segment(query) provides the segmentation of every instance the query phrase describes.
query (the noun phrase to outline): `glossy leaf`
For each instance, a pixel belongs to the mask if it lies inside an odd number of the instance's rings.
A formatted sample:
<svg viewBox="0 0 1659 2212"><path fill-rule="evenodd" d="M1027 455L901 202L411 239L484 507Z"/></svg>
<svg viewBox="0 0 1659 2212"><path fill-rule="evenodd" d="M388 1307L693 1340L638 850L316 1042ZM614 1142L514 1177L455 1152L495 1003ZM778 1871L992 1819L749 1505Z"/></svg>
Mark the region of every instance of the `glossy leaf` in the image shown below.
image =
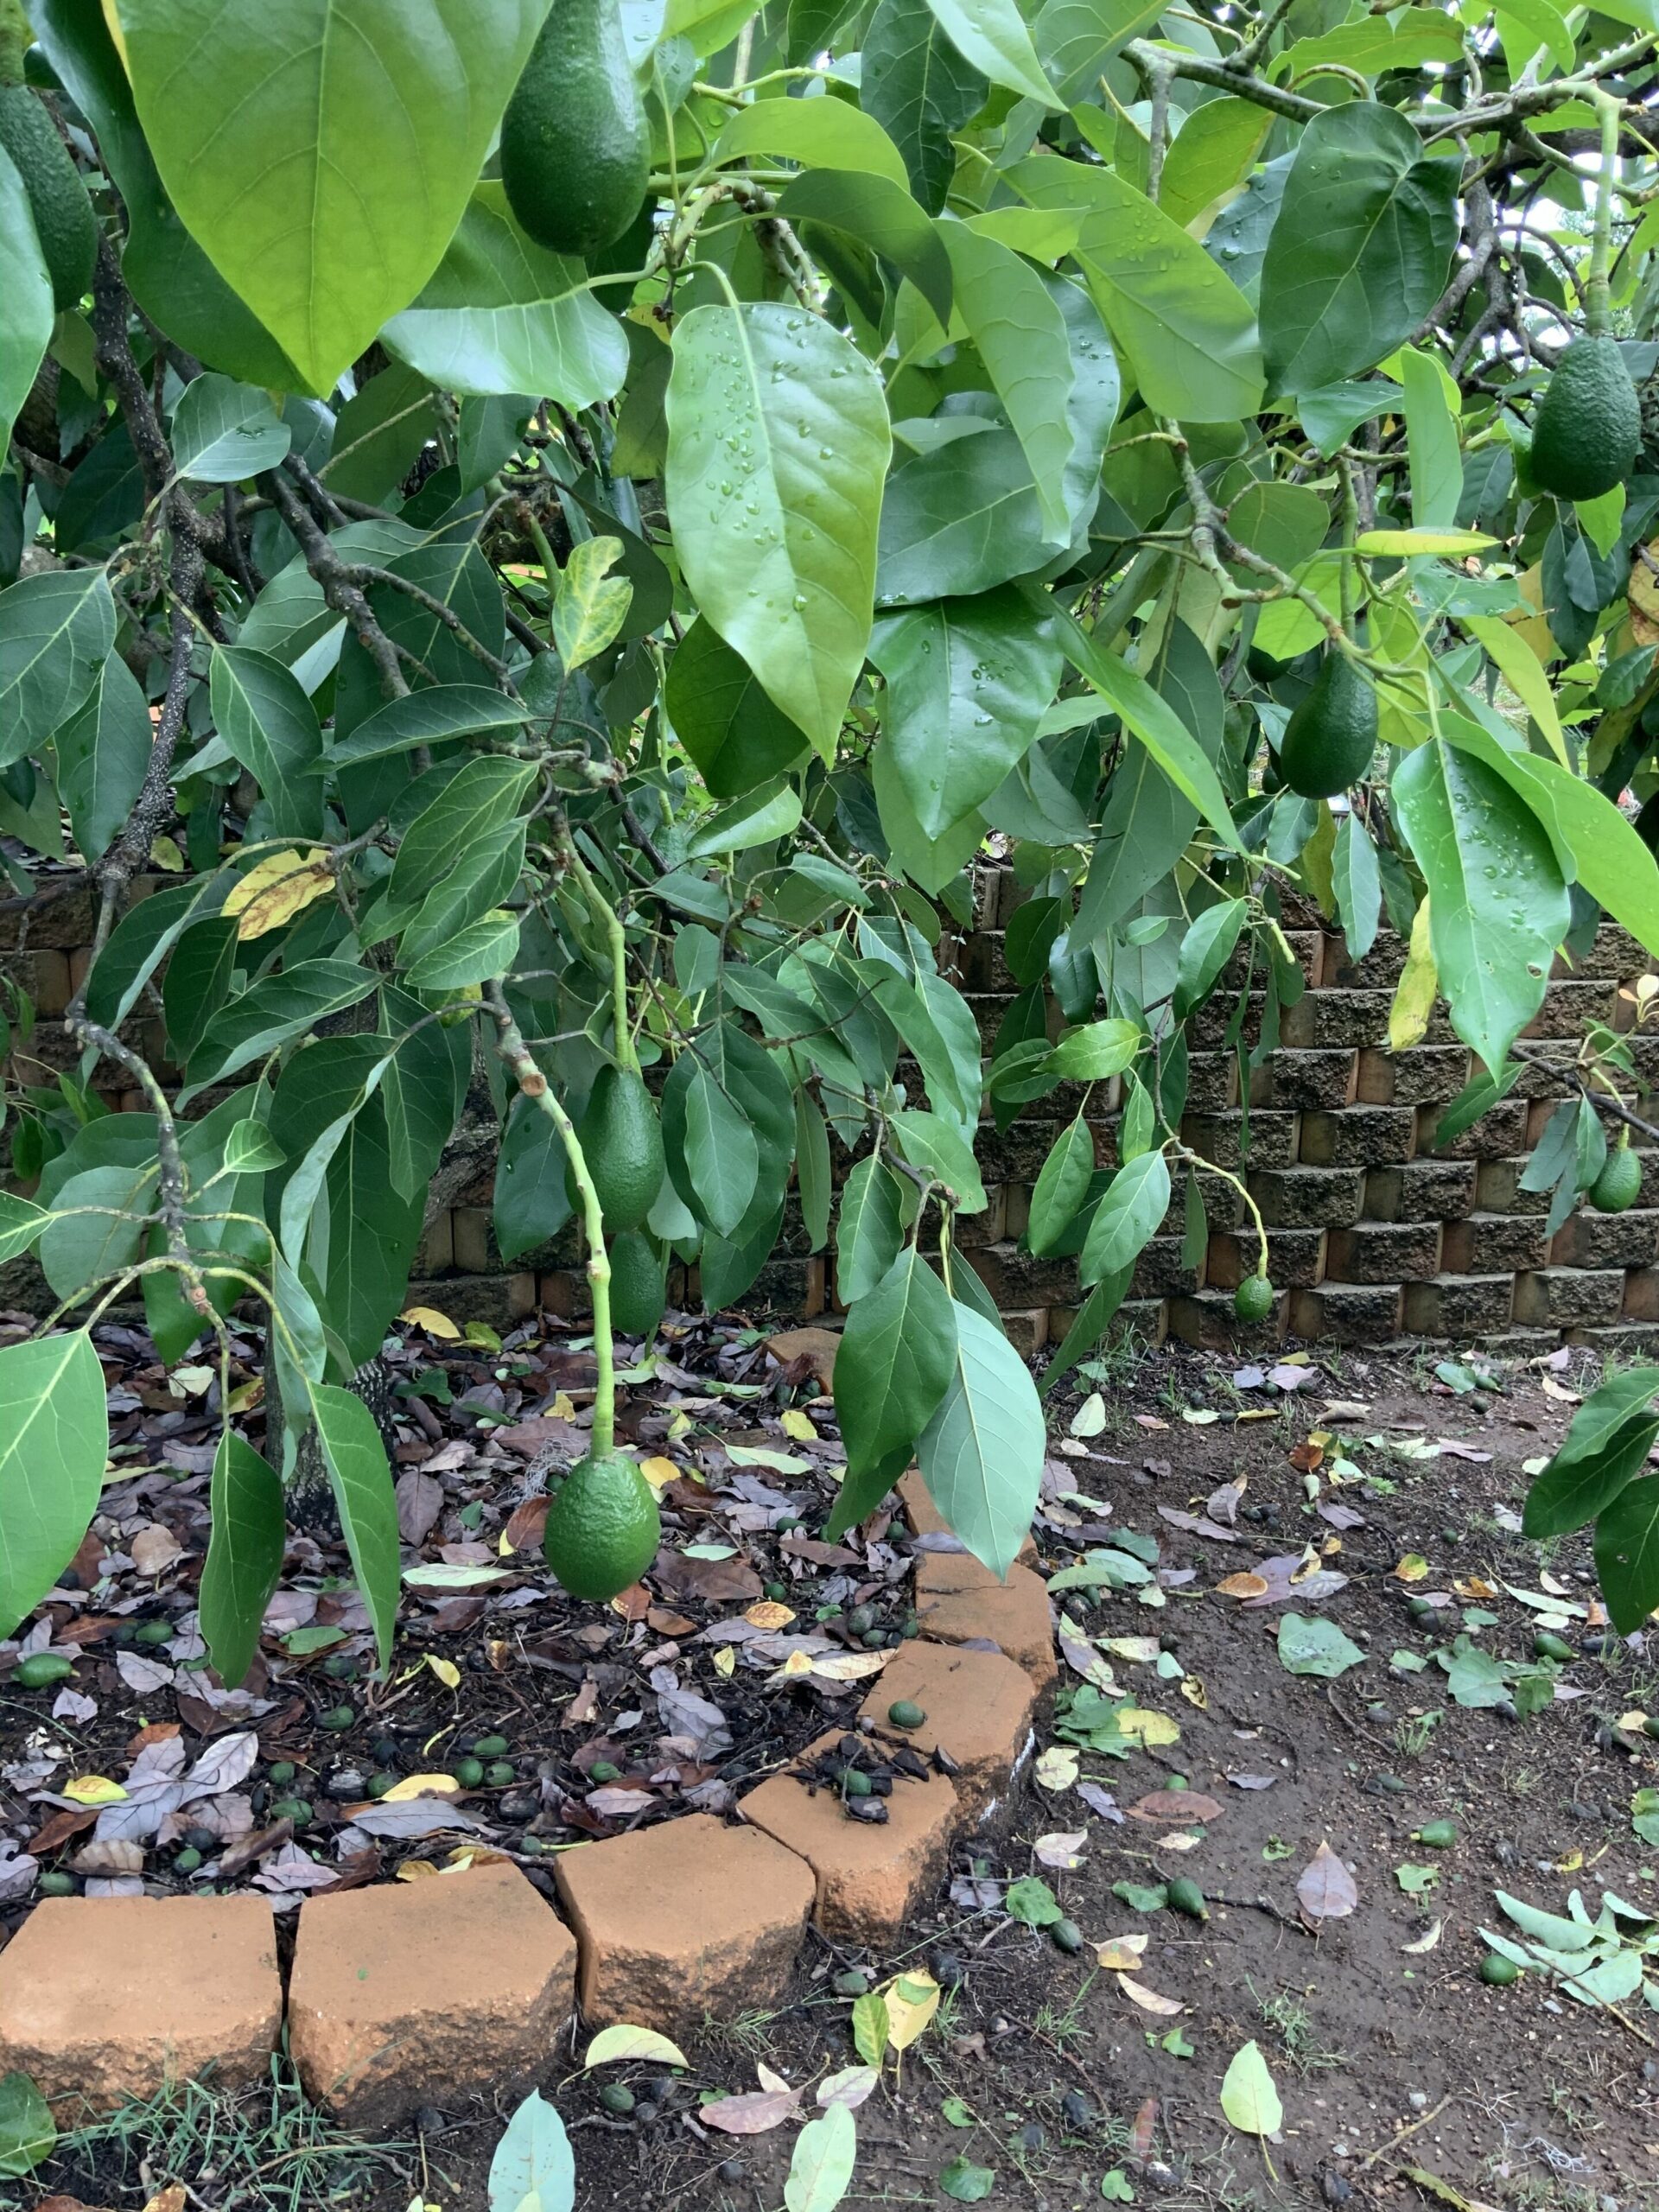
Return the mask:
<svg viewBox="0 0 1659 2212"><path fill-rule="evenodd" d="M198 377L186 386L175 413L172 429L175 467L180 476L208 484L238 483L276 465L288 453L293 435L288 424L280 420L267 392L212 372Z"/></svg>
<svg viewBox="0 0 1659 2212"><path fill-rule="evenodd" d="M1062 105L1044 73L1025 22L1013 0L928 0L942 28L956 49L991 81L1050 110Z"/></svg>
<svg viewBox="0 0 1659 2212"><path fill-rule="evenodd" d="M270 811L272 829L277 836L316 836L323 828L322 735L315 709L293 674L278 661L245 648L226 647L213 653L209 680L213 707L219 734L231 753L256 779Z"/></svg>
<svg viewBox="0 0 1659 2212"><path fill-rule="evenodd" d="M847 1472L825 1533L832 1541L873 1511L912 1457L920 1434L938 1408L954 1377L957 1310L938 1276L913 1248L906 1247L878 1281L852 1302L836 1355L835 1377L837 1416L847 1452Z"/></svg>
<svg viewBox="0 0 1659 2212"><path fill-rule="evenodd" d="M150 756L154 733L144 696L135 677L118 654L112 653L103 662L82 704L57 731L58 789L69 814L77 847L89 861L100 857L119 836L138 797Z"/></svg>
<svg viewBox="0 0 1659 2212"><path fill-rule="evenodd" d="M879 0L861 45L860 105L881 124L901 154L912 192L927 214L941 213L957 161L950 137L984 105L989 79L960 52L926 0Z"/></svg>
<svg viewBox="0 0 1659 2212"><path fill-rule="evenodd" d="M873 1155L855 1163L842 1188L836 1235L836 1296L849 1309L880 1282L894 1263L903 1235L902 1192L898 1179L884 1161Z"/></svg>
<svg viewBox="0 0 1659 2212"><path fill-rule="evenodd" d="M1004 1580L1029 1531L1038 1501L1046 1433L1041 1406L1029 1371L1002 1332L971 1306L955 1301L957 1338L955 1369L948 1390L917 1446L917 1459L931 1495L950 1526L976 1556Z"/></svg>
<svg viewBox="0 0 1659 2212"><path fill-rule="evenodd" d="M1030 1202L1027 1241L1033 1253L1040 1255L1052 1249L1071 1230L1085 1200L1096 1166L1092 1132L1080 1114L1057 1136L1034 1185Z"/></svg>
<svg viewBox="0 0 1659 2212"><path fill-rule="evenodd" d="M210 1501L213 1521L199 1595L200 1629L221 1683L234 1688L245 1679L257 1651L262 1617L280 1575L288 1536L282 1484L264 1458L228 1428L221 1433L213 1465Z"/></svg>
<svg viewBox="0 0 1659 2212"><path fill-rule="evenodd" d="M1169 1206L1171 1178L1161 1151L1141 1154L1119 1170L1097 1207L1081 1257L1080 1272L1084 1283L1092 1284L1128 1268L1156 1232Z"/></svg>
<svg viewBox="0 0 1659 2212"><path fill-rule="evenodd" d="M1014 429L1033 475L1047 541L1058 548L1069 543L1071 527L1064 481L1072 444L1066 413L1074 381L1066 327L1057 303L1033 267L1007 246L964 225L944 223L940 231L951 260L957 307Z"/></svg>
<svg viewBox="0 0 1659 2212"><path fill-rule="evenodd" d="M8 303L0 324L0 433L9 446L13 423L33 385L53 332L55 315L51 282L41 255L23 181L9 156L0 149L0 293Z"/></svg>
<svg viewBox="0 0 1659 2212"><path fill-rule="evenodd" d="M4 1542L0 1547L0 1625L11 1636L72 1560L98 1506L110 1443L103 1372L86 1332L77 1331L0 1347L0 1497L4 1498Z"/></svg>
<svg viewBox="0 0 1659 2212"><path fill-rule="evenodd" d="M316 1383L310 1390L311 1407L358 1586L373 1625L379 1662L384 1669L391 1655L400 1583L399 1537L391 1476L380 1436L368 1407L353 1392L331 1385Z"/></svg>
<svg viewBox="0 0 1659 2212"><path fill-rule="evenodd" d="M670 661L664 696L669 718L713 796L734 798L799 761L807 749L804 732L775 706L745 660L729 646L709 621L700 619L690 626Z"/></svg>
<svg viewBox="0 0 1659 2212"><path fill-rule="evenodd" d="M115 640L116 614L107 578L100 568L56 570L29 575L0 594L0 768L45 743L86 698Z"/></svg>
<svg viewBox="0 0 1659 2212"><path fill-rule="evenodd" d="M666 407L669 429L666 495L680 560L708 620L748 664L772 701L829 760L868 641L874 579L876 520L891 442L885 401L876 373L839 333L796 308L767 304L697 307L677 325Z"/></svg>

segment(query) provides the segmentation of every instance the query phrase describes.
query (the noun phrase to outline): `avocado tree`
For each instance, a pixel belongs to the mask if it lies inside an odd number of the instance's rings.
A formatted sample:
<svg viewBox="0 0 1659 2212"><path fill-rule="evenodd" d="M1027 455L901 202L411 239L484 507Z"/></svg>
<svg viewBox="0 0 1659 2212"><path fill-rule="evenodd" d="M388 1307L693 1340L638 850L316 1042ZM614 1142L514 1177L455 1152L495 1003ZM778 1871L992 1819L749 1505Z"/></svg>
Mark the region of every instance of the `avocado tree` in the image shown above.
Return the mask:
<svg viewBox="0 0 1659 2212"><path fill-rule="evenodd" d="M709 1307L741 1302L774 1250L834 1248L846 1479L831 1529L868 1515L912 1457L963 1541L1005 1569L1033 1512L1044 1443L1039 1395L953 1234L984 1203L975 1136L1039 1096L1071 1113L1034 1188L1030 1249L1077 1255L1087 1297L1048 1382L1095 1344L1171 1210L1201 1248L1207 1197L1238 1178L1182 1142L1189 1021L1219 988L1247 1069L1303 987L1281 924L1317 906L1363 956L1386 916L1409 943L1393 1038L1421 1036L1438 991L1481 1066L1449 1130L1512 1088L1553 963L1609 914L1659 952L1659 874L1617 798L1656 783L1659 465L1645 446L1659 201L1652 7L1092 0L5 0L0 54L0 853L21 937L67 888L92 893L96 957L67 1012L57 1082L11 1091L0 1261L34 1251L59 1306L0 1359L0 1628L21 1619L73 1553L97 1499L107 1441L92 1321L140 1293L160 1356L226 1356L225 1314L250 1300L268 1318L268 1454L224 1427L201 1618L222 1675L245 1670L307 1457L327 1478L385 1652L398 1595L397 1529L380 1435L351 1380L381 1344L448 1160L497 1144L495 1233L507 1259L582 1224L598 1371L591 1448L549 1514L549 1557L573 1593L607 1597L650 1561L656 1508L613 1433L613 1335L653 1332L670 1255L696 1262ZM1584 1190L1629 1204L1639 1096L1629 1039L1601 1033L1548 1079L1563 1097L1535 1163L1560 1216ZM988 1047L942 957L993 835L1030 895L1007 936L1019 996ZM1240 1317L1271 1310L1264 1244ZM109 1065L145 1111L105 1111ZM34 1010L13 986L10 1036L29 1042Z"/></svg>

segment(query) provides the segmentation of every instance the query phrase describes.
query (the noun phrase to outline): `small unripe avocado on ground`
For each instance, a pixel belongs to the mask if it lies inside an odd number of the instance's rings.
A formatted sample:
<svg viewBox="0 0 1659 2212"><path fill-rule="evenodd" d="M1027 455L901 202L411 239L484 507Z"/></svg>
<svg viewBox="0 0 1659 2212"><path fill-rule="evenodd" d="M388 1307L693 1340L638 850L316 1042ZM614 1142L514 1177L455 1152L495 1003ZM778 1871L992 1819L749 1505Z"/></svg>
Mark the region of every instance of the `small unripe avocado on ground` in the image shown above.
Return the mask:
<svg viewBox="0 0 1659 2212"><path fill-rule="evenodd" d="M1518 1980L1522 1970L1514 1961L1496 1953L1489 1953L1483 1957L1478 1972L1482 1981L1493 1986L1510 1986Z"/></svg>
<svg viewBox="0 0 1659 2212"><path fill-rule="evenodd" d="M645 195L650 171L650 130L624 38L619 0L557 0L537 39L503 117L500 137L501 179L515 218L533 240L553 251L583 257L596 253L619 238L635 219Z"/></svg>
<svg viewBox="0 0 1659 2212"><path fill-rule="evenodd" d="M46 1651L30 1654L19 1662L11 1676L13 1685L24 1689L39 1689L63 1681L73 1673L72 1661L63 1653Z"/></svg>
<svg viewBox="0 0 1659 2212"><path fill-rule="evenodd" d="M26 193L56 306L60 312L73 309L91 286L99 240L98 223L79 172L44 105L26 86L0 86L0 143L17 169Z"/></svg>
<svg viewBox="0 0 1659 2212"><path fill-rule="evenodd" d="M1590 1203L1595 1210L1605 1214L1619 1214L1635 1205L1641 1191L1642 1172L1639 1160L1624 1142L1610 1152L1589 1192Z"/></svg>
<svg viewBox="0 0 1659 2212"><path fill-rule="evenodd" d="M1447 1818L1428 1822L1414 1834L1414 1840L1430 1848L1441 1849L1450 1848L1458 1842L1459 1832L1457 1823Z"/></svg>
<svg viewBox="0 0 1659 2212"><path fill-rule="evenodd" d="M597 1194L607 1232L641 1228L661 1185L665 1164L658 1108L638 1071L606 1066L600 1071L576 1133ZM573 1173L567 1173L567 1192L575 1204L579 1199Z"/></svg>
<svg viewBox="0 0 1659 2212"><path fill-rule="evenodd" d="M1343 653L1333 649L1325 652L1309 691L1292 712L1279 746L1279 768L1289 790L1304 798L1327 798L1344 791L1368 772L1378 741L1377 695L1367 677Z"/></svg>
<svg viewBox="0 0 1659 2212"><path fill-rule="evenodd" d="M912 1731L924 1726L927 1717L925 1710L912 1700L900 1699L890 1706L887 1717L891 1726L906 1731Z"/></svg>
<svg viewBox="0 0 1659 2212"><path fill-rule="evenodd" d="M1049 1924L1048 1931L1051 1940L1057 1948L1068 1954L1077 1954L1084 1948L1084 1939L1077 1923L1070 1917L1063 1917Z"/></svg>
<svg viewBox="0 0 1659 2212"><path fill-rule="evenodd" d="M1198 1921L1207 1921L1210 1916L1207 1903L1199 1886L1189 1878L1179 1877L1167 1884L1167 1904L1170 1910Z"/></svg>
<svg viewBox="0 0 1659 2212"><path fill-rule="evenodd" d="M1243 1279L1236 1288L1234 1304L1235 1317L1242 1322L1253 1324L1262 1322L1269 1317L1274 1309L1276 1294L1269 1279L1265 1274L1252 1274Z"/></svg>
<svg viewBox="0 0 1659 2212"><path fill-rule="evenodd" d="M1585 336L1571 342L1555 365L1534 417L1529 473L1538 486L1560 497L1574 501L1598 499L1629 478L1641 446L1642 425L1640 400L1617 342L1608 336Z"/></svg>

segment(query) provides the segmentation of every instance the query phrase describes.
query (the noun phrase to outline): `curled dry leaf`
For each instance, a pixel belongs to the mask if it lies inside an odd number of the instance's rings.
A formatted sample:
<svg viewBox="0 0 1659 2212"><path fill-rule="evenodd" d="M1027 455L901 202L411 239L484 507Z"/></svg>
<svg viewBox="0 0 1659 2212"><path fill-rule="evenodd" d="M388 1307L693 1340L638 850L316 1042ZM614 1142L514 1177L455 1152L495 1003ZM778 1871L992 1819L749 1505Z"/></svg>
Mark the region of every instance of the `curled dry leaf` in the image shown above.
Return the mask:
<svg viewBox="0 0 1659 2212"><path fill-rule="evenodd" d="M1357 1894L1353 1878L1342 1859L1324 1839L1299 1878L1295 1891L1304 1916L1312 1921L1347 1917L1357 1908Z"/></svg>
<svg viewBox="0 0 1659 2212"><path fill-rule="evenodd" d="M1225 1808L1214 1798L1196 1791L1162 1789L1149 1793L1127 1808L1130 1817L1141 1821L1162 1825L1205 1823L1220 1819Z"/></svg>
<svg viewBox="0 0 1659 2212"><path fill-rule="evenodd" d="M702 2123L731 2135L754 2136L772 2131L796 2114L798 2101L794 2091L766 2090L731 2096L699 2107L697 2117Z"/></svg>
<svg viewBox="0 0 1659 2212"><path fill-rule="evenodd" d="M1224 1577L1216 1586L1218 1594L1241 1600L1262 1597L1267 1594L1269 1586L1265 1577L1251 1572L1239 1572Z"/></svg>
<svg viewBox="0 0 1659 2212"><path fill-rule="evenodd" d="M1160 2017L1173 2017L1186 2009L1180 2002L1160 1994L1125 1971L1119 1971L1116 1977L1119 1988L1139 2009Z"/></svg>
<svg viewBox="0 0 1659 2212"><path fill-rule="evenodd" d="M1139 1972L1149 1939L1146 1933L1139 1932L1116 1936L1095 1944L1097 1961L1103 1970L1122 1974Z"/></svg>
<svg viewBox="0 0 1659 2212"><path fill-rule="evenodd" d="M1082 1850L1087 1840L1087 1829L1067 1833L1051 1833L1038 1838L1033 1847L1033 1855L1043 1866L1058 1870L1074 1870L1082 1864Z"/></svg>
<svg viewBox="0 0 1659 2212"><path fill-rule="evenodd" d="M1402 1955L1422 1955L1433 1950L1440 1942L1444 1924L1441 1919L1436 1918L1424 1935L1414 1941L1402 1946Z"/></svg>

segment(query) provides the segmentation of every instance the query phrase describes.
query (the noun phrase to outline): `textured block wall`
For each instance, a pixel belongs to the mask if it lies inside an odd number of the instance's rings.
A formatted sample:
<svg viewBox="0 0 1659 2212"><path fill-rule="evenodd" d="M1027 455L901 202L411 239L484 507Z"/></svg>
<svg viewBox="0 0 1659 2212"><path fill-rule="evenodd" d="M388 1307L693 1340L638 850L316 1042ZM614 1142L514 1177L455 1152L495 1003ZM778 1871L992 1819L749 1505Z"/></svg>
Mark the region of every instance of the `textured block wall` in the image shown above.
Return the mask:
<svg viewBox="0 0 1659 2212"><path fill-rule="evenodd" d="M1184 1186L1178 1171L1170 1215L1141 1256L1122 1318L1154 1341L1168 1333L1204 1348L1261 1347L1289 1336L1373 1344L1404 1334L1529 1350L1567 1340L1659 1347L1659 1152L1635 1135L1644 1175L1637 1207L1616 1217L1581 1211L1547 1238L1548 1195L1523 1191L1520 1176L1561 1090L1542 1068L1444 1150L1428 1148L1439 1112L1467 1081L1471 1058L1438 1007L1423 1043L1398 1055L1386 1050L1388 1014L1405 948L1389 936L1356 964L1339 938L1315 930L1290 933L1309 988L1281 1017L1280 1046L1249 1072L1246 1112L1238 1058L1224 1042L1237 998L1224 988L1194 1018L1185 1138L1208 1157L1243 1175L1266 1221L1277 1306L1268 1323L1246 1332L1233 1320L1232 1291L1255 1263L1255 1239L1238 1192L1211 1176L1199 1179L1211 1235L1199 1268L1183 1265ZM986 1120L978 1147L989 1209L961 1224L960 1244L1027 1351L1063 1336L1080 1299L1075 1259L1037 1258L1020 1248L1033 1185L1059 1128L1077 1112L1084 1088L1071 1085L1023 1108L1003 1132ZM414 1294L460 1318L517 1319L540 1306L569 1317L584 1311L585 1288L570 1234L506 1266L491 1227L492 1167L487 1163L428 1228ZM35 1038L14 1052L14 1072L29 1083L49 1082L75 1055L55 1021L85 970L91 911L79 892L37 912L20 947L17 915L0 911L0 967L32 995L40 1017ZM1635 1024L1634 980L1653 963L1624 931L1605 925L1584 960L1554 976L1527 1039L1551 1058L1571 1059L1592 1023L1625 1033ZM988 868L981 879L977 927L943 945L940 957L970 1001L988 1048L1016 992L1004 957L1004 930L1021 896L1011 871ZM833 1258L815 1253L791 1204L779 1249L745 1302L752 1311L808 1319L835 1310ZM1115 1082L1095 1086L1089 1109L1100 1164L1114 1162L1120 1096ZM1659 1034L1630 1040L1641 1077L1659 1085ZM26 1269L0 1270L0 1304L29 1302ZM671 1274L671 1301L696 1303L696 1268ZM1245 1042L1259 1034L1260 996L1247 1009ZM159 1022L137 1025L148 1050L160 1051ZM140 1106L137 1093L109 1092L112 1107Z"/></svg>

